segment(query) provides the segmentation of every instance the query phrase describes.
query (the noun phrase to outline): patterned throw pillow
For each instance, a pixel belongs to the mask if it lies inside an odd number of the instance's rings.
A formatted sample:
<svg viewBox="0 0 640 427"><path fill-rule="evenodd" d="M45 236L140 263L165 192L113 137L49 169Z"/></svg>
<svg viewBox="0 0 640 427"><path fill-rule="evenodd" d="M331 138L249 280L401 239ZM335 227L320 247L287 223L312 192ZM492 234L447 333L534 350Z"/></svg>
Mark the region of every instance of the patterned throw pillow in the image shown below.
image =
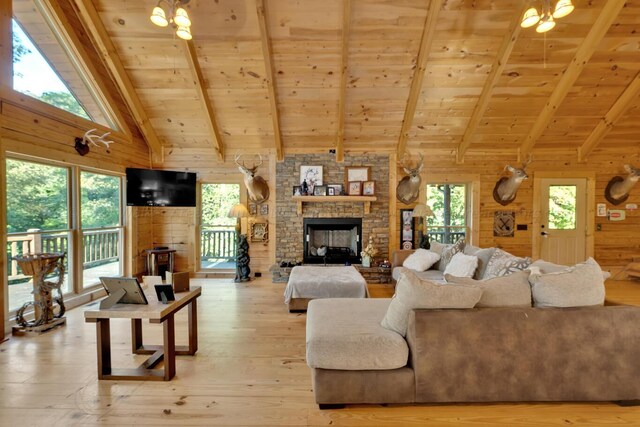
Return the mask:
<svg viewBox="0 0 640 427"><path fill-rule="evenodd" d="M453 244L443 245L445 247L442 249L440 261L437 265L437 270L444 272L447 266L450 262L454 255L458 253L463 251L465 244L465 239L463 238Z"/></svg>
<svg viewBox="0 0 640 427"><path fill-rule="evenodd" d="M530 257L522 258L516 257L500 249L496 249L494 253L488 261L482 280L490 279L495 277L506 276L525 269L528 268L532 261Z"/></svg>

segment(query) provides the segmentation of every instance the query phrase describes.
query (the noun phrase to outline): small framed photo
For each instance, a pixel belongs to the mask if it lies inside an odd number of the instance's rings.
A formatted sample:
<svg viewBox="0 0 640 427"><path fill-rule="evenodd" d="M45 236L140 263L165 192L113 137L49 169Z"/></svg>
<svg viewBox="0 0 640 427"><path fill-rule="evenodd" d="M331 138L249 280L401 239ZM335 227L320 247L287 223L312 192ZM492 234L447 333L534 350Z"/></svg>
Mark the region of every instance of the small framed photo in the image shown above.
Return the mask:
<svg viewBox="0 0 640 427"><path fill-rule="evenodd" d="M343 185L341 184L329 184L328 186L327 184L328 190L328 195L336 195L334 196L342 195L343 193ZM331 190L333 190L333 193L331 193Z"/></svg>
<svg viewBox="0 0 640 427"><path fill-rule="evenodd" d="M327 186L321 185L317 185L314 187L314 191L313 195L316 196L326 196L327 194Z"/></svg>
<svg viewBox="0 0 640 427"><path fill-rule="evenodd" d="M264 222L255 222L251 223L250 230L250 236L251 242L266 242L268 239L268 223Z"/></svg>
<svg viewBox="0 0 640 427"><path fill-rule="evenodd" d="M345 167L345 181L348 183L356 181L362 181L362 182L370 180L370 167L364 166L360 166L356 167Z"/></svg>
<svg viewBox="0 0 640 427"><path fill-rule="evenodd" d="M249 203L248 206L248 210L250 215L253 216L257 215L257 205L254 203Z"/></svg>
<svg viewBox="0 0 640 427"><path fill-rule="evenodd" d="M371 196L375 195L375 181L367 181L363 182L363 187L362 194L365 195Z"/></svg>
<svg viewBox="0 0 640 427"><path fill-rule="evenodd" d="M412 215L413 211L412 209L401 209L400 238L400 245L402 249L413 249L414 244L415 226L415 219Z"/></svg>
<svg viewBox="0 0 640 427"><path fill-rule="evenodd" d="M300 196L302 195L301 186L297 185L299 186L293 186L292 193L293 196Z"/></svg>
<svg viewBox="0 0 640 427"><path fill-rule="evenodd" d="M362 182L360 181L353 181L348 183L348 195L352 196L353 195L361 195L362 193Z"/></svg>
<svg viewBox="0 0 640 427"><path fill-rule="evenodd" d="M259 212L260 216L268 216L269 212L269 205L266 203L264 203L259 206Z"/></svg>

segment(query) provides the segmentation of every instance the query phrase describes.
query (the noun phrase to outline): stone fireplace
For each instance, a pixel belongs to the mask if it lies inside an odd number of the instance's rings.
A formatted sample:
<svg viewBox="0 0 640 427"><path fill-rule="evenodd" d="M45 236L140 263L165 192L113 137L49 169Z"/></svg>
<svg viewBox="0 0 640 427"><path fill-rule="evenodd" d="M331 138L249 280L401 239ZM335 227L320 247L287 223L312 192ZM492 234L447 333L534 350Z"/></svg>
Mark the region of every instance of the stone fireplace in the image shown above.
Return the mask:
<svg viewBox="0 0 640 427"><path fill-rule="evenodd" d="M358 218L305 218L303 222L303 263L316 264L320 263L329 264L343 264L347 262L354 264L361 262L360 253L362 249L362 220Z"/></svg>

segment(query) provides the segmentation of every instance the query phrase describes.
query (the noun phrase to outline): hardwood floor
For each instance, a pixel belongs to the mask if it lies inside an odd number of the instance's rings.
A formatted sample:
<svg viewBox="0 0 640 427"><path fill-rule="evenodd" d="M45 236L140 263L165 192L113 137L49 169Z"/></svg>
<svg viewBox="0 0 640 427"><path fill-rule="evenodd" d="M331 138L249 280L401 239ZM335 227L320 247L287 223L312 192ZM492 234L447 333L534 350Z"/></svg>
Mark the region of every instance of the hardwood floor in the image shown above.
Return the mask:
<svg viewBox="0 0 640 427"><path fill-rule="evenodd" d="M283 301L284 284L272 284L266 277L249 283L235 284L231 280L199 279L193 282L203 286L203 294L199 301L199 351L195 357L178 356L176 377L171 382L118 382L97 380L95 324L84 323L82 309L70 310L66 326L37 337L16 337L0 345L0 426L76 426L109 425L118 426L167 425L213 426L218 425L300 426L309 425L373 426L390 425L472 426L507 425L511 426L596 425L640 425L640 407L621 407L609 402L576 404L371 405L349 406L343 409L320 411L314 401L309 370L305 362L305 314L289 314ZM147 357L131 355L129 321L115 319L112 323L112 353L114 366L135 367ZM615 282L608 284L612 298L619 302L627 300L640 304L640 282ZM145 342L161 342L162 326L143 323ZM177 344L186 344L186 313L179 313L176 322ZM389 296L393 292L388 285L370 285L373 297Z"/></svg>

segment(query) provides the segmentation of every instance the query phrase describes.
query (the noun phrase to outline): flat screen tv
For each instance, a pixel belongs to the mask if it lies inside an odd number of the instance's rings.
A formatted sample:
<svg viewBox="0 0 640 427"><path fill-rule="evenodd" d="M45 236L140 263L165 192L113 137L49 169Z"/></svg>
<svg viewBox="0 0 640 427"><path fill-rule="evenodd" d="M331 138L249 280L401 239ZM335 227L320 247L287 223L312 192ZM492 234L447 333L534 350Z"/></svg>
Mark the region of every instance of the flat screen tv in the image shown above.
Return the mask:
<svg viewBox="0 0 640 427"><path fill-rule="evenodd" d="M156 206L179 207L196 207L196 173L174 171L126 168L126 175L127 182L126 189L126 198L128 206Z"/></svg>

